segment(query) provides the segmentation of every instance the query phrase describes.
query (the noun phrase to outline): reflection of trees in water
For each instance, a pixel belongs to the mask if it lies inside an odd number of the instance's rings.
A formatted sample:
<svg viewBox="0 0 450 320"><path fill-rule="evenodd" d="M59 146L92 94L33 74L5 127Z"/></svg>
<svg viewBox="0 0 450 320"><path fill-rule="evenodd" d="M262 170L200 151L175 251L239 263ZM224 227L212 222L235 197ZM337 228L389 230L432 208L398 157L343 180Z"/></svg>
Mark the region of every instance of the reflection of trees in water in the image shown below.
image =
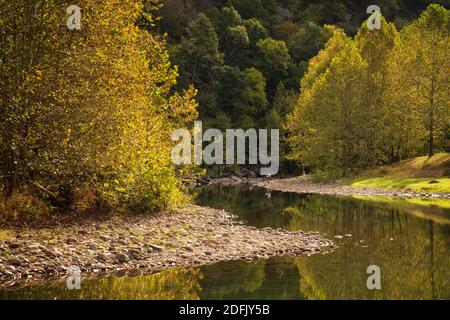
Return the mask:
<svg viewBox="0 0 450 320"><path fill-rule="evenodd" d="M261 286L265 279L264 264L258 263L233 262L231 263L222 263L205 267L203 271L204 277L201 282L202 286L208 290L202 293L202 298L207 299L216 299L239 298L239 295L244 295L247 293L256 291Z"/></svg>
<svg viewBox="0 0 450 320"><path fill-rule="evenodd" d="M126 277L106 277L101 279L83 280L82 278L81 290L68 290L66 286L65 282L59 282L49 285L48 283L43 286L38 285L26 287L12 291L0 290L0 299L13 299L17 298L24 299L124 299L164 300L169 299L186 299L195 300L199 299L199 292L201 289L199 283L203 276L199 269L170 269L160 273L146 276Z"/></svg>
<svg viewBox="0 0 450 320"><path fill-rule="evenodd" d="M442 227L431 221L411 217L406 215L393 212L388 215L377 215L378 219L368 219L365 226L360 220L357 231L358 236L345 239L339 248L329 256L318 255L305 259L298 260L297 264L303 280L300 286L301 290L308 298L347 299L355 298L376 299L450 299L449 273L448 234ZM367 290L366 281L369 275L365 273L367 267L373 264L381 267L382 290ZM366 248L357 240L363 240ZM335 219L336 225L339 226L339 219ZM347 229L343 228L339 231L342 233Z"/></svg>
<svg viewBox="0 0 450 320"><path fill-rule="evenodd" d="M250 191L237 187L213 186L201 191L198 199L200 203L204 202L209 206L223 208L238 215L253 225L279 227L291 230L319 231L326 234L331 238L335 235L353 234L336 241L340 247L334 252L326 255L316 255L295 260L301 275L300 290L306 297L315 299L326 298L385 298L395 299L418 298L435 299L450 298L449 242L450 226L439 220L435 222L426 219L429 208L409 205L379 203L347 198L339 198L324 196L288 194L274 192L269 200L264 195L264 190L256 189ZM366 270L370 264L381 266L382 290L368 290L366 286L367 275ZM440 211L444 219L448 214L448 210ZM414 215L406 213L410 209L415 211Z"/></svg>
<svg viewBox="0 0 450 320"><path fill-rule="evenodd" d="M366 211L372 209L381 214L389 213L396 209L400 213L409 213L425 219L431 218L437 222L450 224L449 214L450 210L431 206L418 206L411 202L402 201L401 199L394 199L384 198L383 202L379 201L375 198L360 199L354 198L335 197L322 195L305 195L272 191L271 198L265 197L265 189L253 187L250 191L247 187L236 186L210 185L200 189L197 193L197 203L227 210L233 212L255 224L259 225L284 226L288 220L281 214L286 207L294 207L302 210L303 213L308 215L312 213L316 215L325 214L339 210L346 212L356 211L363 207Z"/></svg>
<svg viewBox="0 0 450 320"><path fill-rule="evenodd" d="M221 263L203 268L204 279L201 282L204 289L201 294L202 299L301 299L300 291L298 291L299 275L297 268L290 258L279 258L274 260L261 260L255 263L237 262Z"/></svg>
<svg viewBox="0 0 450 320"><path fill-rule="evenodd" d="M261 189L250 191L236 187L211 186L201 191L198 201L212 207L222 208L239 215L253 225L319 231L329 236L349 234L353 236L335 240L340 247L333 252L325 255L304 256L296 259L285 257L259 261L255 263L237 262L226 262L194 269L174 269L147 276L82 280L82 291L67 290L65 282L51 285L29 287L15 291L0 290L0 299L24 298L59 299L81 298L86 299L297 299L352 299L356 298L377 299L450 299L450 272L448 268L450 260L450 225L436 222L405 213L402 208L353 199L318 196L303 196L274 192L269 200ZM373 264L380 266L382 290L368 290L366 286L366 268ZM413 210L423 210L420 206Z"/></svg>

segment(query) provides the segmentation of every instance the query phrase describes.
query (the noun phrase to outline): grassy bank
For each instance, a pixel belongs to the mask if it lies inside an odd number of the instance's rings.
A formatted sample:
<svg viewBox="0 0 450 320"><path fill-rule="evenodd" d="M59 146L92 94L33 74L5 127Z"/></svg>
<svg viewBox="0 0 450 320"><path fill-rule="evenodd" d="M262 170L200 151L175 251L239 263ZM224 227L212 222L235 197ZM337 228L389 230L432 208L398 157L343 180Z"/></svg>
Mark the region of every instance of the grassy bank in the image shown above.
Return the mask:
<svg viewBox="0 0 450 320"><path fill-rule="evenodd" d="M431 178L401 178L380 177L353 181L351 185L354 186L371 187L375 187L389 189L398 189L415 191L420 192L450 192L450 178L437 178L439 179Z"/></svg>
<svg viewBox="0 0 450 320"><path fill-rule="evenodd" d="M402 161L396 164L387 166L382 166L364 171L357 177L349 182L350 185L360 187L374 187L388 189L394 189L407 190L419 192L450 192L450 153L440 153L430 158L426 156L414 158Z"/></svg>

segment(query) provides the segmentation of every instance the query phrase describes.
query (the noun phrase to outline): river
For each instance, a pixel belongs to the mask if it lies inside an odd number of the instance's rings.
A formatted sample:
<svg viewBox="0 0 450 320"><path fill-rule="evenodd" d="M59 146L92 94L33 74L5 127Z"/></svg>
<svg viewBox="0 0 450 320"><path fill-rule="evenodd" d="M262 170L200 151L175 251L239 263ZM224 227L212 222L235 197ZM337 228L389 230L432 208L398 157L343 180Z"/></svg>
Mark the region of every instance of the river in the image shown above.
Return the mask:
<svg viewBox="0 0 450 320"><path fill-rule="evenodd" d="M412 201L398 200L361 199L273 192L245 185L231 186L212 185L197 189L195 199L197 204L226 210L237 215L248 224L258 227L271 227L292 230L317 231L334 241L338 247L331 253L297 257L277 257L266 260L224 262L196 268L182 269L172 269L153 275L139 275L132 277L107 277L82 280L81 290L68 290L65 281L50 282L43 284L0 289L0 299L450 299L450 210L438 207L418 205ZM367 289L367 268L371 265L379 266L381 274L381 289Z"/></svg>

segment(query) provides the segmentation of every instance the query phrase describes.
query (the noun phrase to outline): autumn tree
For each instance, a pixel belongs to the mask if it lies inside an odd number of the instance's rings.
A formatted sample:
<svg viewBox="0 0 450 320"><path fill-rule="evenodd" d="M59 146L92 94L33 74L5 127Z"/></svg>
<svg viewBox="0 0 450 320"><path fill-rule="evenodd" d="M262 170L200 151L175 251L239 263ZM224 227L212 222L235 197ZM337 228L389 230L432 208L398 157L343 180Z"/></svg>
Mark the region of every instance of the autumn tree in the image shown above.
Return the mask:
<svg viewBox="0 0 450 320"><path fill-rule="evenodd" d="M288 133L288 142L291 150L289 158L300 163L304 166L313 166L317 163L314 159L315 150L308 145L310 136L316 133L316 129L312 129L308 116L313 116L315 112L312 98L315 83L327 72L335 55L337 55L350 40L341 29L337 29L332 27L326 27L332 32L332 36L327 42L324 49L320 51L317 55L309 61L308 70L301 80L301 89L298 101L291 113L287 117L285 126Z"/></svg>
<svg viewBox="0 0 450 320"><path fill-rule="evenodd" d="M430 158L434 154L435 149L443 149L446 131L450 122L450 109L449 105L450 97L450 76L449 72L450 66L450 29L449 10L439 5L430 5L415 22L402 31L403 44L399 53L401 57L397 70L401 76L398 80L398 84L409 91L409 97L405 97L411 109L418 111L422 120L422 124L426 132L426 139L427 153Z"/></svg>
<svg viewBox="0 0 450 320"><path fill-rule="evenodd" d="M0 99L0 123L1 175L6 194L20 192L37 194L59 205L67 205L80 189L90 188L104 201L150 210L175 204L181 200L181 185L171 161L171 132L174 128L185 125L196 116L193 89L180 94L172 92L178 74L170 65L164 39L136 26L144 18L152 25L152 14L144 14L143 1L82 1L78 4L82 9L82 30L69 30L66 26L66 9L71 3L64 1L39 1L21 0L16 2L1 1L0 48L0 80L2 84Z"/></svg>
<svg viewBox="0 0 450 320"><path fill-rule="evenodd" d="M364 160L369 151L366 144L369 134L366 122L370 115L364 105L365 101L359 93L364 90L365 76L367 65L358 52L353 43L349 39L342 49L333 59L328 70L317 79L308 95L304 101L303 117L305 134L303 141L303 151L302 158L305 165L313 165L320 169L329 171L342 170L343 175L349 173L355 169L364 166Z"/></svg>
<svg viewBox="0 0 450 320"><path fill-rule="evenodd" d="M380 20L380 29L369 30L367 23L363 23L355 38L355 43L362 57L367 63L367 76L366 87L364 90L364 95L366 99L366 107L369 111L371 115L367 120L367 126L371 132L366 141L367 145L372 151L366 160L368 166L377 164L378 162L391 163L395 161L399 161L401 157L405 155L407 144L405 140L404 132L398 125L406 125L411 130L415 123L412 119L407 116L412 114L404 109L392 104L391 101L384 99L386 92L392 84L392 79L388 77L389 67L389 60L394 53L400 42L400 37L393 23L387 23L383 16L377 13ZM406 119L411 121L405 123Z"/></svg>
<svg viewBox="0 0 450 320"><path fill-rule="evenodd" d="M381 17L381 29L369 30L364 23L353 41L341 29L327 27L333 34L322 51L309 62L308 70L301 80L301 93L297 104L287 119L286 127L289 133L289 142L292 149L291 158L303 164L323 171L347 173L381 163L391 163L422 152L421 141L426 140L428 156L433 156L433 149L442 148L445 135L449 122L449 78L448 73L449 33L448 10L438 5L431 5L418 19L399 34L395 26Z"/></svg>

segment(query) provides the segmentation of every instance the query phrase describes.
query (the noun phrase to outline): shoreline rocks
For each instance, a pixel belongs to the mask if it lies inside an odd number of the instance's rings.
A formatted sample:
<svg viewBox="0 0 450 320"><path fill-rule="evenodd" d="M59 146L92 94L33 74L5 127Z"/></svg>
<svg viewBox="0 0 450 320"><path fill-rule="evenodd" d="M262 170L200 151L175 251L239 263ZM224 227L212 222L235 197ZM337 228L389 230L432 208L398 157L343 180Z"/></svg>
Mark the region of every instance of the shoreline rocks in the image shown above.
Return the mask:
<svg viewBox="0 0 450 320"><path fill-rule="evenodd" d="M90 277L99 274L108 274L134 272L138 270L147 273L155 273L167 268L180 267L192 267L224 261L235 260L250 260L282 255L296 256L331 251L334 247L333 242L324 238L318 232L289 231L269 228L259 229L245 224L226 211L191 205L175 211L166 211L151 215L114 215L108 218L84 220L80 223L70 223L38 228L9 228L10 239L0 239L0 286L5 286L38 282L51 278L55 279L67 277L67 270L72 266L79 267L83 277Z"/></svg>
<svg viewBox="0 0 450 320"><path fill-rule="evenodd" d="M445 199L450 199L450 193L426 192L419 192L395 189L385 189L369 187L361 187L342 185L334 183L317 183L306 180L301 180L297 177L292 178L267 180L259 180L251 181L249 182L255 186L260 187L270 190L288 192L311 194L317 194L337 196L374 196L396 198L422 198Z"/></svg>

